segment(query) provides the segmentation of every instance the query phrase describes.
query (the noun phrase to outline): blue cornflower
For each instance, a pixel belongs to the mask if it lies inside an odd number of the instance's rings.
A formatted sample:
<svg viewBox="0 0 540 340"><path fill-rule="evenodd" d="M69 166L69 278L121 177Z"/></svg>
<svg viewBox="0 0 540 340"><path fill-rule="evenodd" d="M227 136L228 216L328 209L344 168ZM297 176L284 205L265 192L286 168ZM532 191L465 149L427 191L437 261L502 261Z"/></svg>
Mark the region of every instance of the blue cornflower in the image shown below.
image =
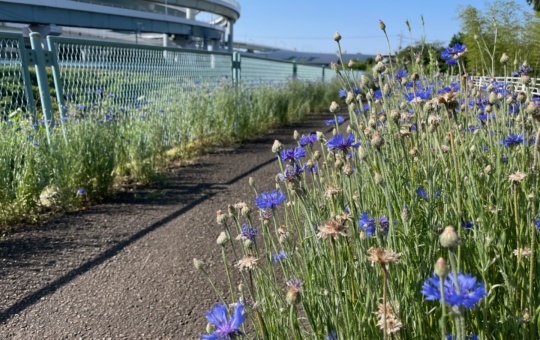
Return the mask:
<svg viewBox="0 0 540 340"><path fill-rule="evenodd" d="M299 142L301 146L305 146L309 144L315 144L313 143L317 142L317 135L314 133L313 133L309 135L303 135L299 140Z"/></svg>
<svg viewBox="0 0 540 340"><path fill-rule="evenodd" d="M287 149L280 152L280 156L283 162L284 161L291 161L298 160L301 158L305 157L305 150L300 146L299 146L294 149Z"/></svg>
<svg viewBox="0 0 540 340"><path fill-rule="evenodd" d="M370 110L370 108L369 104L364 104L363 107L363 111L366 112Z"/></svg>
<svg viewBox="0 0 540 340"><path fill-rule="evenodd" d="M343 135L344 134L337 134L337 135L328 140L326 144L328 148L335 150L340 150L346 153L349 151L349 148L358 148L360 144L361 143L354 143L354 135L350 134L348 136L346 140Z"/></svg>
<svg viewBox="0 0 540 340"><path fill-rule="evenodd" d="M457 60L452 58L452 59L445 60L447 61L445 63L448 65L452 66L457 65Z"/></svg>
<svg viewBox="0 0 540 340"><path fill-rule="evenodd" d="M336 123L335 119L331 119L329 120L325 120L323 121L327 124L325 125L335 125ZM345 121L343 117L342 116L338 116L337 118L337 122L338 124L342 124Z"/></svg>
<svg viewBox="0 0 540 340"><path fill-rule="evenodd" d="M318 167L319 166L315 164L312 168L306 167L307 172L314 173L312 174L317 174L319 169Z"/></svg>
<svg viewBox="0 0 540 340"><path fill-rule="evenodd" d="M472 334L471 336L465 336L465 339L468 340L477 340L480 338L476 335ZM456 340L457 338L458 337L454 336L450 333L446 335L446 339L449 340Z"/></svg>
<svg viewBox="0 0 540 340"><path fill-rule="evenodd" d="M469 309L474 307L484 296L487 296L484 285L482 283L478 283L476 278L469 274L458 273L457 281L459 284L461 293L458 294L453 273L450 273L444 280L444 295L445 301L448 305L457 307L462 306ZM422 294L426 296L426 300L441 300L440 288L440 277L434 273L432 277L427 279L422 287Z"/></svg>
<svg viewBox="0 0 540 340"><path fill-rule="evenodd" d="M540 233L540 220L538 219L536 219L535 222L537 228Z"/></svg>
<svg viewBox="0 0 540 340"><path fill-rule="evenodd" d="M455 57L453 56L466 52L466 46L463 44L456 43L453 47L449 47L442 51L441 56L444 59L450 59Z"/></svg>
<svg viewBox="0 0 540 340"><path fill-rule="evenodd" d="M438 90L437 94L439 95L450 92L451 91L453 90L449 87L444 87L442 88L439 90Z"/></svg>
<svg viewBox="0 0 540 340"><path fill-rule="evenodd" d="M249 240L248 239L254 243L255 243L255 237L257 236L258 232L259 231L255 228L253 228L247 224L242 224L242 232L238 235L237 239L245 240Z"/></svg>
<svg viewBox="0 0 540 340"><path fill-rule="evenodd" d="M286 166L284 171L283 174L280 173L277 175L281 182L282 181L286 181L291 182L295 181L298 177L300 177L304 170L304 167L300 167L296 162L293 166L287 165Z"/></svg>
<svg viewBox="0 0 540 340"><path fill-rule="evenodd" d="M425 199L429 199L429 197L425 189L421 187L418 187L415 191L418 196ZM440 197L440 192L437 190L436 189L435 196L436 198Z"/></svg>
<svg viewBox="0 0 540 340"><path fill-rule="evenodd" d="M367 232L367 236L370 237L375 233L376 229L376 222L375 218L371 218L366 212L362 212L362 214L359 220L358 221L358 225L360 229Z"/></svg>
<svg viewBox="0 0 540 340"><path fill-rule="evenodd" d="M396 73L395 77L398 81L405 77L409 76L408 75L407 71L403 69L399 69Z"/></svg>
<svg viewBox="0 0 540 340"><path fill-rule="evenodd" d="M347 91L344 89L340 89L339 92L339 97L341 98L345 98L347 95Z"/></svg>
<svg viewBox="0 0 540 340"><path fill-rule="evenodd" d="M272 256L274 263L277 263L281 261L282 260L287 259L289 254L284 251L285 250L279 250L281 251L277 254L272 254Z"/></svg>
<svg viewBox="0 0 540 340"><path fill-rule="evenodd" d="M83 196L87 194L86 190L83 188L79 188L77 191L76 195L81 196Z"/></svg>
<svg viewBox="0 0 540 340"><path fill-rule="evenodd" d="M416 98L419 98L426 101L430 99L431 97L431 90L429 89L425 90L419 89L414 92L416 93L404 93L404 96L408 103L409 102L410 103L412 101Z"/></svg>
<svg viewBox="0 0 540 340"><path fill-rule="evenodd" d="M338 340L338 338L336 332L332 330L325 339L326 340Z"/></svg>
<svg viewBox="0 0 540 340"><path fill-rule="evenodd" d="M85 106L83 105L77 105L76 104L75 109L79 109L80 110L84 109Z"/></svg>
<svg viewBox="0 0 540 340"><path fill-rule="evenodd" d="M216 330L212 333L208 335L200 335L200 338L204 340L231 340L244 335L240 330L240 326L245 320L244 305L240 303L236 303L233 314L229 320L228 317L227 307L223 304L216 304L213 309L206 313L206 317L208 321L216 326Z"/></svg>
<svg viewBox="0 0 540 340"><path fill-rule="evenodd" d="M475 226L474 222L470 221L468 221L462 220L461 225L466 231L470 231Z"/></svg>
<svg viewBox="0 0 540 340"><path fill-rule="evenodd" d="M268 208L275 209L280 204L286 200L287 198L284 193L277 190L274 190L270 192L263 192L255 198L255 202L258 207L262 209L266 209Z"/></svg>
<svg viewBox="0 0 540 340"><path fill-rule="evenodd" d="M501 157L502 164L503 163L505 164L508 163L508 156L507 154L503 154Z"/></svg>
<svg viewBox="0 0 540 340"><path fill-rule="evenodd" d="M528 65L521 65L518 70L519 74L522 75L527 75L529 73L533 72L533 68L532 70Z"/></svg>
<svg viewBox="0 0 540 340"><path fill-rule="evenodd" d="M360 88L354 87L353 88L353 93L356 95L360 94L361 92Z"/></svg>
<svg viewBox="0 0 540 340"><path fill-rule="evenodd" d="M519 135L511 134L512 135L508 135L505 139L499 142L502 146L503 144L507 147L511 147L516 146L522 143L523 143L523 135Z"/></svg>

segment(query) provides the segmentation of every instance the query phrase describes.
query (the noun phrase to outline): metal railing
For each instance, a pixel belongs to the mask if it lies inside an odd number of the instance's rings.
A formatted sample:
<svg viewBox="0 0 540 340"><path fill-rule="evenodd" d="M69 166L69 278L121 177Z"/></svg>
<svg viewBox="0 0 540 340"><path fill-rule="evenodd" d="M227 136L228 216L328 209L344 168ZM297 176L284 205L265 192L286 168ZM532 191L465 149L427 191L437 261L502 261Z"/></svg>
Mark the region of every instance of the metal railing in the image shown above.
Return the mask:
<svg viewBox="0 0 540 340"><path fill-rule="evenodd" d="M84 114L98 107L104 112L109 106L135 112L147 103L165 109L174 100L179 100L181 92L195 91L204 85L206 90L223 83L234 85L255 85L262 82L281 83L294 79L301 81L330 81L336 74L324 67L299 64L292 62L270 60L252 56L242 56L236 52L232 53L173 48L60 37L47 37L48 49L43 49L41 37L36 33L32 33L30 38L32 48L26 48L21 34L0 32L0 117L0 121L8 122L13 112L22 112L31 116L35 125L40 121L48 128L61 123L71 114Z"/></svg>

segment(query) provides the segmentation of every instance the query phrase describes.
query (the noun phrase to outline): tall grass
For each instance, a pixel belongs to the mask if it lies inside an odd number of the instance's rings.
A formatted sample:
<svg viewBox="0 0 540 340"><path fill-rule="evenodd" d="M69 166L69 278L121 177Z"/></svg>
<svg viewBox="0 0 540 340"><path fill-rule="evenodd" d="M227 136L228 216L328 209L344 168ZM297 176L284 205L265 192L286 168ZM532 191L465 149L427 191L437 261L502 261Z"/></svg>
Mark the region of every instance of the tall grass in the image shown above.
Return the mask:
<svg viewBox="0 0 540 340"><path fill-rule="evenodd" d="M189 150L240 141L272 128L302 119L307 113L320 111L328 100L335 96L337 84L293 81L283 84L262 83L244 84L234 88L226 79L216 84L198 83L189 86L176 84L154 94L136 98L130 107L115 107L113 95L107 96L107 89L94 99L91 107L83 107L76 101L68 102L65 109L67 118L63 121L56 117L57 123L52 131L51 146L47 144L44 122L37 124L27 119L24 112L12 116L0 125L0 229L6 229L17 221L38 219L40 213L51 209L74 210L82 203L99 200L112 192L114 184L127 177L134 181L146 183L156 180L168 162L179 157L185 157Z"/></svg>

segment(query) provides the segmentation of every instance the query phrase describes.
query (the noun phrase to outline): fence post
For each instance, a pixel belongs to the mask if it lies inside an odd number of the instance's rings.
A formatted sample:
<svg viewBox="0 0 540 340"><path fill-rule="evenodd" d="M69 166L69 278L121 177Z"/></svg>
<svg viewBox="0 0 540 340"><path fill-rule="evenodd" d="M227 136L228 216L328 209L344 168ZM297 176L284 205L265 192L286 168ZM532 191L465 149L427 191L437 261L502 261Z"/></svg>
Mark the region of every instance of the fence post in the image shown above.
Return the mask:
<svg viewBox="0 0 540 340"><path fill-rule="evenodd" d="M232 72L233 84L234 86L238 86L240 80L241 74L241 57L239 53L237 52L233 52L232 57Z"/></svg>
<svg viewBox="0 0 540 340"><path fill-rule="evenodd" d="M30 64L33 64L34 60L31 52L29 54L24 43L24 41L21 36L18 40L18 46L21 59L21 72L22 72L25 89L28 108L32 117L33 123L37 124L36 103L34 99L29 69Z"/></svg>
<svg viewBox="0 0 540 340"><path fill-rule="evenodd" d="M50 137L50 130L53 125L52 105L46 71L46 64L50 64L50 58L45 56L41 43L41 34L34 32L30 34L31 47L34 52L36 73L42 106L42 110L44 115L47 138L49 146L51 142Z"/></svg>
<svg viewBox="0 0 540 340"><path fill-rule="evenodd" d="M296 61L293 61L293 79L297 79L297 65Z"/></svg>
<svg viewBox="0 0 540 340"><path fill-rule="evenodd" d="M325 65L322 65L322 81L324 84L325 80Z"/></svg>
<svg viewBox="0 0 540 340"><path fill-rule="evenodd" d="M51 66L54 82L60 118L60 122L62 129L64 140L67 144L67 138L65 133L64 122L62 118L66 117L64 96L63 91L63 84L62 86L60 71L58 63L58 59L57 54L56 45L51 39L50 35L47 39L47 44L49 49L50 55Z"/></svg>

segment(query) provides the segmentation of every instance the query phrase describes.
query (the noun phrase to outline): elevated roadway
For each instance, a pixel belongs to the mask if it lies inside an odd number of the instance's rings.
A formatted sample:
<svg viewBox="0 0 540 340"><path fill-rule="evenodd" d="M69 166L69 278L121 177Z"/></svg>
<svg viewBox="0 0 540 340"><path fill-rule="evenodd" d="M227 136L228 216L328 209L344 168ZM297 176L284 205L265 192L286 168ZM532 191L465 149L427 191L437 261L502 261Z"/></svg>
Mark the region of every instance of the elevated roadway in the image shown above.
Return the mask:
<svg viewBox="0 0 540 340"><path fill-rule="evenodd" d="M193 38L203 39L205 46L210 45L217 47L219 42L227 41L227 47L232 50L233 26L240 16L240 4L234 0L0 0L0 22L19 23L29 24L29 31L38 31L44 36L48 34L59 35L62 30L58 26L78 27L125 32L150 33L161 33L169 35L170 39L180 46L188 48ZM216 14L220 18L211 23L195 20L195 16L200 11Z"/></svg>

